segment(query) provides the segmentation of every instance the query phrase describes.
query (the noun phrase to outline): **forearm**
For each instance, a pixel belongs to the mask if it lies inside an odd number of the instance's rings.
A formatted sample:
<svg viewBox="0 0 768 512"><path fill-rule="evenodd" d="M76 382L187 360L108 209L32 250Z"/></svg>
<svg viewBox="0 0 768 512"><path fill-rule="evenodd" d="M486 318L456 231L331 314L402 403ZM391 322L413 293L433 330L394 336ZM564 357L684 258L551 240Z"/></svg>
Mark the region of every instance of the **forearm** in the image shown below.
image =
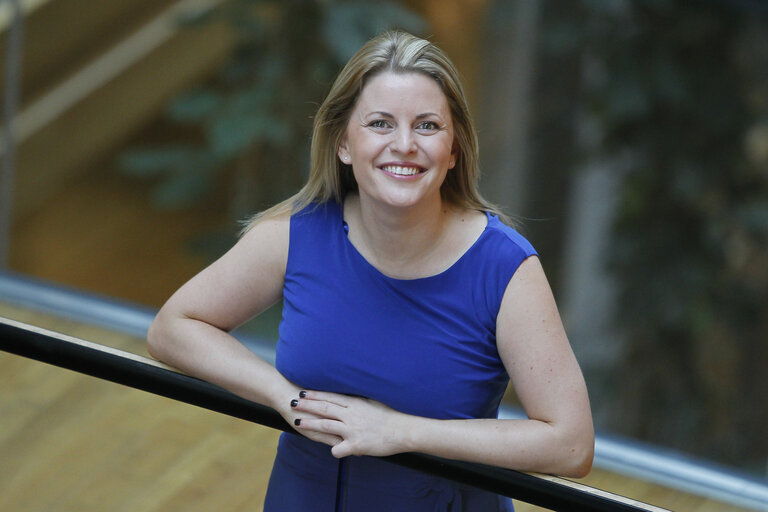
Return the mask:
<svg viewBox="0 0 768 512"><path fill-rule="evenodd" d="M554 474L573 477L583 477L590 471L594 447L594 436L591 425L558 425L536 420L501 420L493 419L439 420L403 415L401 419L402 426L396 430L402 434L400 441L403 451L415 451L452 459L476 462L518 470Z"/></svg>
<svg viewBox="0 0 768 512"><path fill-rule="evenodd" d="M275 408L286 401L285 397L292 396L298 392L298 388L288 381L271 365L257 356L230 334L207 323L187 317L172 316L161 312L150 327L147 338L149 352L155 358L186 373L224 388L244 398Z"/></svg>
<svg viewBox="0 0 768 512"><path fill-rule="evenodd" d="M331 444L333 456L364 455L383 456L405 452L420 452L451 459L475 462L518 470L578 477L586 475L591 467L594 444L592 424L588 409L578 408L570 409L548 422L530 419L523 420L472 419L440 420L410 415L396 411L378 401L327 392L309 391L294 405L301 421L299 430L335 435L341 442Z"/></svg>

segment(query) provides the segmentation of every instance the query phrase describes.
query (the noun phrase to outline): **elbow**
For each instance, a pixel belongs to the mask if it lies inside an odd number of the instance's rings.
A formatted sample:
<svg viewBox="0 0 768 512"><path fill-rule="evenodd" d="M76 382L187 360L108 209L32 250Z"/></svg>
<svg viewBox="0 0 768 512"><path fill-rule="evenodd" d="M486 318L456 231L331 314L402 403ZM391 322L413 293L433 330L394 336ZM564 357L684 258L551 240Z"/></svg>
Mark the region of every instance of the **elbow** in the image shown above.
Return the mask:
<svg viewBox="0 0 768 512"><path fill-rule="evenodd" d="M147 351L151 357L155 359L160 360L160 337L158 332L159 330L157 317L155 317L149 327L146 337L146 347Z"/></svg>
<svg viewBox="0 0 768 512"><path fill-rule="evenodd" d="M590 429L590 433L585 433L572 440L568 445L564 466L560 472L560 476L572 478L582 478L587 476L590 472L592 468L594 457L594 434Z"/></svg>
<svg viewBox="0 0 768 512"><path fill-rule="evenodd" d="M589 474L592 468L594 456L594 450L593 446L589 450L585 449L580 453L576 454L574 450L572 459L570 461L567 469L562 476L572 478L584 478Z"/></svg>
<svg viewBox="0 0 768 512"><path fill-rule="evenodd" d="M156 315L149 327L146 339L146 347L147 351L151 357L159 361L165 361L165 355L168 351L169 338L164 333L166 329L165 325L167 321L161 311L161 312Z"/></svg>

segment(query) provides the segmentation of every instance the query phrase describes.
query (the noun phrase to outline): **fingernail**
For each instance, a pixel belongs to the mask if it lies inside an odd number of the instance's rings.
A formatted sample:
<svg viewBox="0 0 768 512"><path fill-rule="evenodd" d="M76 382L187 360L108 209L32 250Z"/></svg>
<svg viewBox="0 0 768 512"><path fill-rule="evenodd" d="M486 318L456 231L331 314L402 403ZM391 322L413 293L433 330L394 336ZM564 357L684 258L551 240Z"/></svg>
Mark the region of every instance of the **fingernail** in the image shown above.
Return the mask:
<svg viewBox="0 0 768 512"><path fill-rule="evenodd" d="M307 394L307 392L303 390L299 392L299 397L301 398L305 398Z"/></svg>
<svg viewBox="0 0 768 512"><path fill-rule="evenodd" d="M290 406L292 407L296 407L298 404L298 400L294 399L292 401L291 399Z"/></svg>
<svg viewBox="0 0 768 512"><path fill-rule="evenodd" d="M299 426L301 422L301 420L302 419L298 418L294 420L294 424L295 426Z"/></svg>

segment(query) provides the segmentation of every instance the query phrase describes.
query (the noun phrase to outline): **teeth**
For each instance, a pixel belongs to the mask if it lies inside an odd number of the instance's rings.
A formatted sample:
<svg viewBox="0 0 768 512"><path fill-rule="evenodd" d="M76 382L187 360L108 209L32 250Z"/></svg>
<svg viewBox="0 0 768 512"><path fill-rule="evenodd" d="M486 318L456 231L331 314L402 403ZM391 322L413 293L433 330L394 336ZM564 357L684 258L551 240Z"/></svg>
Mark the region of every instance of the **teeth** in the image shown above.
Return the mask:
<svg viewBox="0 0 768 512"><path fill-rule="evenodd" d="M410 167L406 167L390 165L388 166L384 166L383 170L387 172L399 175L414 175L420 172L420 168Z"/></svg>

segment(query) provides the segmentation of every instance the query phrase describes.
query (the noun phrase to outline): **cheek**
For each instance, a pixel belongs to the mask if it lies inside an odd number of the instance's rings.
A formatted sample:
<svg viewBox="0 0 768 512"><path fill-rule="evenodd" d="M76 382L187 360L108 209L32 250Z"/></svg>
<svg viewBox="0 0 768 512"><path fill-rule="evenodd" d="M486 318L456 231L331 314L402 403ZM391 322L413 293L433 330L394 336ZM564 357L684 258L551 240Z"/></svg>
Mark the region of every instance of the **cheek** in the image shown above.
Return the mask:
<svg viewBox="0 0 768 512"><path fill-rule="evenodd" d="M364 133L357 133L347 139L349 140L348 149L350 155L354 158L367 157L380 151L386 145L381 136L374 136Z"/></svg>
<svg viewBox="0 0 768 512"><path fill-rule="evenodd" d="M457 153L455 149L455 144L451 141L445 140L440 142L439 146L435 148L435 154L440 155L440 159L450 160L454 159Z"/></svg>

